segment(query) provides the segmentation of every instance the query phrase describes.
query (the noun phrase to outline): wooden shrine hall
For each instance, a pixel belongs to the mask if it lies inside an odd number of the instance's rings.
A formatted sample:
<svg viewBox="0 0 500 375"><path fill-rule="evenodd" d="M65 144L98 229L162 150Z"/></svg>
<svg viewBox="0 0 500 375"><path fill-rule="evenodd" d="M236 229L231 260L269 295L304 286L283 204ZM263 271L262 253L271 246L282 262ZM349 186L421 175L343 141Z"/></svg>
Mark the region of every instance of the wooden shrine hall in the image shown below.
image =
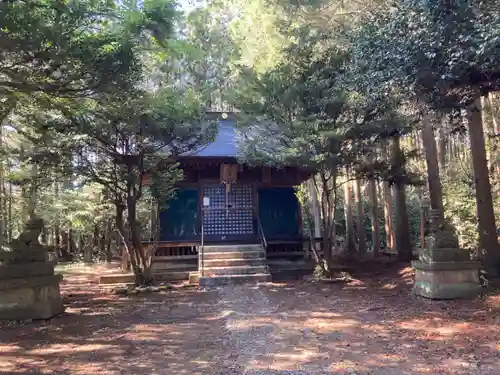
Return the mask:
<svg viewBox="0 0 500 375"><path fill-rule="evenodd" d="M308 258L308 252L304 250L301 210L294 188L310 177L310 172L294 167L278 169L265 166L253 166L238 163L239 150L238 145L239 133L234 115L230 113L210 113L211 120L216 120L218 124L218 133L213 142L179 158L178 161L184 173L184 180L179 184L177 194L169 203L167 209L159 212L160 228L159 239L153 257L153 268L156 279L185 279L189 272L196 271L203 267L213 274L219 271L226 275L238 272L262 271L264 269L226 269L235 264L250 267L258 263L255 258L253 262L243 262L250 254L239 254L247 249L261 253L266 267L272 271L281 264L285 268L299 264L303 267L303 261ZM224 252L230 253L240 261L229 262L230 254L218 255ZM221 258L229 260L222 263Z"/></svg>

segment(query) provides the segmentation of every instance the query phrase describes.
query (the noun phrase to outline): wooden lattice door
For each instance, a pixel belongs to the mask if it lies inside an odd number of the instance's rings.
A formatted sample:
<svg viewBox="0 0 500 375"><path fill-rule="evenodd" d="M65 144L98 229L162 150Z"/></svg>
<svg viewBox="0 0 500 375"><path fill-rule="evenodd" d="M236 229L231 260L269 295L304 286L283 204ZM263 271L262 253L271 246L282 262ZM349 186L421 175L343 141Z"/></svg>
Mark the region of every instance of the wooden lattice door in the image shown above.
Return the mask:
<svg viewBox="0 0 500 375"><path fill-rule="evenodd" d="M254 191L252 185L233 185L226 192L226 185L208 185L203 188L204 197L208 198L210 203L209 206L203 208L203 217L204 233L208 241L244 241L254 239L255 235L254 222Z"/></svg>

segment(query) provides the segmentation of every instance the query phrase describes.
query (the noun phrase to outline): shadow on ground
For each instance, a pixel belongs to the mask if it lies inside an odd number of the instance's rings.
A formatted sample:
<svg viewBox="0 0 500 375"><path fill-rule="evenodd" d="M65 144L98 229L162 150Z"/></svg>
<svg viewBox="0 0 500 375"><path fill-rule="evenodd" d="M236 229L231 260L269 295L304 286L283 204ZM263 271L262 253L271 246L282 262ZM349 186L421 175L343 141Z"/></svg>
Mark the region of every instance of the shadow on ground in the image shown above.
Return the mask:
<svg viewBox="0 0 500 375"><path fill-rule="evenodd" d="M49 321L5 325L0 328L0 374L194 374L273 374L277 375L328 374L370 374L374 375L411 374L500 374L500 332L497 315L498 297L494 295L466 301L433 302L414 297L410 293L412 274L409 268L392 266L374 276L368 269L355 275L355 279L345 284L313 283L299 280L258 286L241 286L207 291L177 290L137 297L119 297L102 291L96 283L96 276L101 270L69 273L62 288L67 309L66 313Z"/></svg>

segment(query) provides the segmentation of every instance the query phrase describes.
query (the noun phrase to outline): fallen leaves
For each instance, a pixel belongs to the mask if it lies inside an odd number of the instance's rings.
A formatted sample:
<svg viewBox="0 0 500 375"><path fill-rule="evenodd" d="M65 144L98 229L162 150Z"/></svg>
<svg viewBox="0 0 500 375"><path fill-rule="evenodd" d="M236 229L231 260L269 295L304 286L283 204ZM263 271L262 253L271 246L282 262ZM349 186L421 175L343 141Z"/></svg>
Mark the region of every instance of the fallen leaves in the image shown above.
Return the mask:
<svg viewBox="0 0 500 375"><path fill-rule="evenodd" d="M375 277L368 275L357 275L353 285L342 283L325 284L301 281L255 286L240 286L201 292L195 285L183 284L158 286L151 290L139 289L133 298L126 298L127 288L123 294L116 295L104 290L96 284L68 277L64 286L64 295L68 313L51 321L1 327L1 339L6 369L28 368L43 372L86 374L89 368L98 368L101 374L219 374L231 367L232 374L242 374L246 369L271 368L276 372L248 372L268 375L274 373L323 374L328 369L335 374L379 375L498 374L500 366L500 326L498 322L498 310L494 307L500 298L492 294L482 299L462 301L429 301L413 297L406 281L400 283L398 277L407 276L408 270L399 275L399 270L388 274L381 273ZM62 355L39 354L44 347L72 350L71 360L64 360ZM389 290L382 287L389 282L395 287Z"/></svg>

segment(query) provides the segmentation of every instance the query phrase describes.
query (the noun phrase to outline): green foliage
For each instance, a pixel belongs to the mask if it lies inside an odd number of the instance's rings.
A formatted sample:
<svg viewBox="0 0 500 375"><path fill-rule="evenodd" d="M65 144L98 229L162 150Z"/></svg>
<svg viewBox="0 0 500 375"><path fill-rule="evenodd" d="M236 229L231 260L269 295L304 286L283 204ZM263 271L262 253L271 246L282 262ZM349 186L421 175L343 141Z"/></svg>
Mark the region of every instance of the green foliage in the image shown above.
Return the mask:
<svg viewBox="0 0 500 375"><path fill-rule="evenodd" d="M159 208L163 210L167 209L169 201L173 198L176 192L176 184L184 179L182 171L176 163L172 165L168 165L166 168L156 169L151 169L149 176L149 188L153 199L159 203Z"/></svg>
<svg viewBox="0 0 500 375"><path fill-rule="evenodd" d="M126 74L137 62L130 42L123 38L115 22L118 11L115 4L109 0L95 1L85 1L37 0L25 1L2 2L0 6L0 38L2 46L2 52L0 56L0 95L30 94L36 92L44 92L52 95L69 96L86 96L115 87L123 86L127 80Z"/></svg>
<svg viewBox="0 0 500 375"><path fill-rule="evenodd" d="M0 2L0 118L4 126L2 158L4 176L13 189L14 202L11 215L21 222L32 199L52 230L75 230L90 234L95 223L106 224L114 213L109 203L135 202L130 215L139 217L143 230L154 199L164 205L175 193L175 184L183 178L174 157L210 141L214 128L204 120L204 111L214 106L220 108L229 103L241 110L243 161L277 166L298 165L320 173L326 180L320 190L325 201L335 192L338 176L346 167L351 174L406 185L419 182L409 170L421 170L414 151L408 149L391 163L375 156L388 140L414 130L422 114L423 103L442 111L466 107L479 94L497 89L500 82L500 1L460 1L416 0L350 2L269 0L213 0L182 17L171 0L122 1L98 0L21 0ZM443 181L447 214L457 227L462 246L473 247L477 237L472 187L455 165ZM415 239L418 234L418 191L411 188L408 193L410 228ZM343 235L343 207L339 199L327 208L339 236ZM143 181L149 180L150 190L144 190Z"/></svg>
<svg viewBox="0 0 500 375"><path fill-rule="evenodd" d="M41 191L37 207L40 215L44 220L48 228L54 228L57 224L61 230L69 230L70 228L82 233L87 233L92 231L96 225L104 227L105 223L113 219L114 213L114 207L107 202L103 200L101 189L99 185L94 184L75 189L64 189L55 197L52 189L45 189Z"/></svg>
<svg viewBox="0 0 500 375"><path fill-rule="evenodd" d="M442 179L444 199L444 205L446 217L454 227L458 236L460 246L466 249L477 250L479 235L477 225L477 218L476 205L471 165L468 163L463 165L457 164L450 166L450 170Z"/></svg>
<svg viewBox="0 0 500 375"><path fill-rule="evenodd" d="M416 95L440 109L463 108L476 98L479 92L488 92L497 88L499 81L500 45L498 1L464 1L444 2L436 0L400 0L388 7L381 7L378 11L366 14L357 29L351 37L354 63L358 65L366 81L373 85L404 91L408 95Z"/></svg>
<svg viewBox="0 0 500 375"><path fill-rule="evenodd" d="M378 177L406 182L415 180L404 168L392 168L380 161L370 160L361 156L373 152L384 140L407 132L411 123L398 108L399 103L381 91L361 91L352 76L349 66L350 57L347 51L338 47L335 41L313 29L305 34L303 29L292 44L285 50L287 58L275 68L261 75L246 71L246 89L235 99L239 108L250 114L252 122L257 115L258 123L251 122L244 132L245 137L242 143L246 161L278 165L293 164L316 170L340 170L343 166L369 177Z"/></svg>
<svg viewBox="0 0 500 375"><path fill-rule="evenodd" d="M13 189L9 218L17 216L21 224L28 211L34 210L46 220L49 230L78 233L80 239L97 241L96 226L108 232L116 210L115 205L122 207L127 203L130 229L135 225L143 226L150 218L152 200L168 201L175 191L175 185L183 176L173 158L210 139L214 128L203 119L203 93L188 87L177 87L174 77L164 74L162 68L168 65L165 60L176 54L184 42L174 36L174 26L180 14L171 0L128 1L88 0L36 0L4 2L0 4L0 93L2 126L17 136L18 144L8 143L2 165L9 168L6 174ZM143 182L150 179L152 189L144 194Z"/></svg>

